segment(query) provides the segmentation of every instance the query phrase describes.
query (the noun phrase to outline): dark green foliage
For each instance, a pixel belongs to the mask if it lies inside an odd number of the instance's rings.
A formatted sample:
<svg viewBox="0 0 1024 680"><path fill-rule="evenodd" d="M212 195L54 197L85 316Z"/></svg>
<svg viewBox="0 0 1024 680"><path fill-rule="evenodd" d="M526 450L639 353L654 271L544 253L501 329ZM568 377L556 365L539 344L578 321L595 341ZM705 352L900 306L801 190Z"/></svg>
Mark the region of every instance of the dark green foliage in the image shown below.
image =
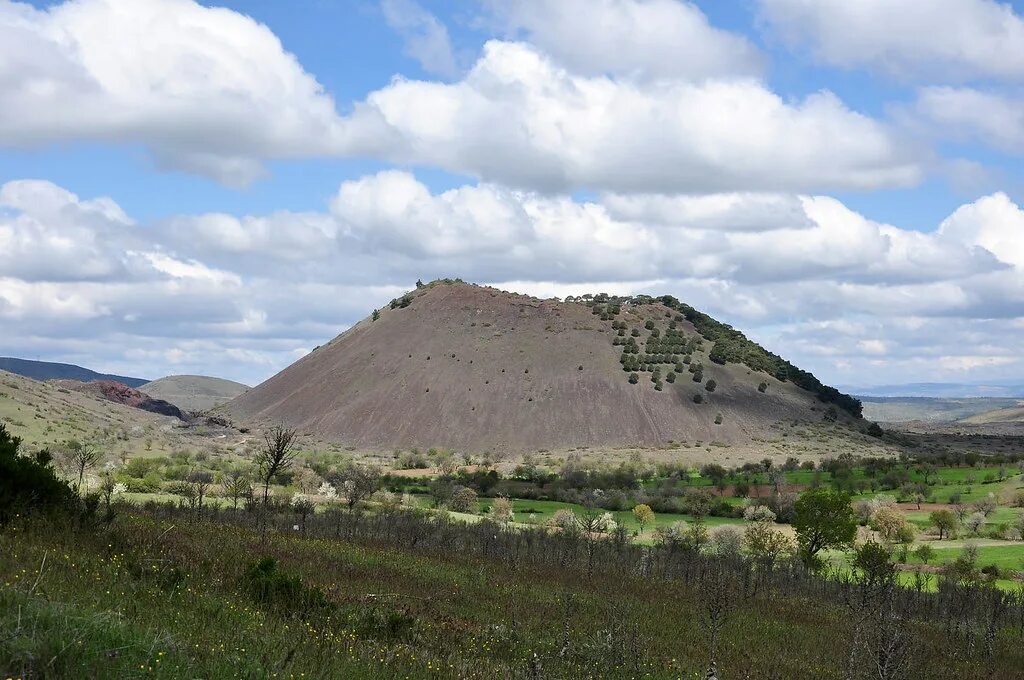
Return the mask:
<svg viewBox="0 0 1024 680"><path fill-rule="evenodd" d="M762 393L765 393L769 385L765 382L761 382L758 387L758 391Z"/></svg>
<svg viewBox="0 0 1024 680"><path fill-rule="evenodd" d="M710 379L705 385L705 389L709 392L714 392L717 386L716 380Z"/></svg>
<svg viewBox="0 0 1024 680"><path fill-rule="evenodd" d="M652 330L656 327L653 320L647 320L645 323L645 328L648 330Z"/></svg>
<svg viewBox="0 0 1024 680"><path fill-rule="evenodd" d="M723 423L723 415L719 412L716 416L715 421L714 421L716 425L719 425Z"/></svg>
<svg viewBox="0 0 1024 680"><path fill-rule="evenodd" d="M670 383L674 383L676 378L676 373L674 372L670 372L666 377L666 381Z"/></svg>
<svg viewBox="0 0 1024 680"><path fill-rule="evenodd" d="M884 431L878 423L873 422L867 429L867 433L872 436L880 438L884 435Z"/></svg>
<svg viewBox="0 0 1024 680"><path fill-rule="evenodd" d="M698 370L693 373L693 382L699 383L703 381L703 375L702 371Z"/></svg>
<svg viewBox="0 0 1024 680"><path fill-rule="evenodd" d="M658 299L668 307L680 311L696 328L701 335L714 343L709 357L714 363L724 364L728 362L741 363L757 371L762 371L781 380L788 380L800 387L819 395L824 401L834 403L856 417L861 417L862 406L859 400L822 383L814 376L751 341L741 332L679 301L672 296L664 296Z"/></svg>
<svg viewBox="0 0 1024 680"><path fill-rule="evenodd" d="M795 503L793 524L802 556L808 564L814 565L818 562L817 554L822 550L833 548L842 548L850 544L856 535L857 523L848 494L823 487L804 492Z"/></svg>
<svg viewBox="0 0 1024 680"><path fill-rule="evenodd" d="M697 404L700 404L704 402L704 398L703 395L698 393L693 396L693 402Z"/></svg>
<svg viewBox="0 0 1024 680"><path fill-rule="evenodd" d="M379 319L380 315L379 311L375 308L372 313L372 321L375 321Z"/></svg>
<svg viewBox="0 0 1024 680"><path fill-rule="evenodd" d="M640 333L639 329L634 328L631 332L631 336L634 337L639 337Z"/></svg>
<svg viewBox="0 0 1024 680"><path fill-rule="evenodd" d="M31 458L18 455L21 440L10 435L4 425L0 423L0 525L4 524L16 514L36 511L48 514L69 511L75 507L77 498L70 486L58 478L50 465L52 456L44 449Z"/></svg>
<svg viewBox="0 0 1024 680"><path fill-rule="evenodd" d="M677 362L675 365L674 371L677 373L682 373L684 370L684 366L681 362Z"/></svg>
<svg viewBox="0 0 1024 680"><path fill-rule="evenodd" d="M629 374L629 383L632 384L637 384L639 379L638 374L635 372Z"/></svg>
<svg viewBox="0 0 1024 680"><path fill-rule="evenodd" d="M244 586L251 596L262 605L272 605L286 610L299 612L328 607L328 601L320 590L304 585L298 576L285 573L278 569L276 560L270 557L264 557L248 567L243 577Z"/></svg>
<svg viewBox="0 0 1024 680"><path fill-rule="evenodd" d="M662 391L663 389L663 383L659 380L657 381L656 381L654 385L654 389L657 391Z"/></svg>

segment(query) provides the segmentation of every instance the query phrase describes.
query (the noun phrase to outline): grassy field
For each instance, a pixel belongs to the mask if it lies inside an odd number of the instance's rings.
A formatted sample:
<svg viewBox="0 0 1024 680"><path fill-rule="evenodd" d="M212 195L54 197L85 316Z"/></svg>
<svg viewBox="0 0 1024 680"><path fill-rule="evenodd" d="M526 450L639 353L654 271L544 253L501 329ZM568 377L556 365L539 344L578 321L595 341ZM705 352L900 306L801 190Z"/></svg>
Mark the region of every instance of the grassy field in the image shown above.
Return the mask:
<svg viewBox="0 0 1024 680"><path fill-rule="evenodd" d="M699 678L708 659L708 637L700 622L706 596L680 583L577 573L572 570L507 569L499 564L460 555L432 556L400 550L271 533L264 544L254 531L238 526L122 515L110 530L91 531L43 526L10 528L0 534L0 670L13 678L28 671L39 677L376 678ZM774 678L839 678L850 624L841 607L801 598L758 597L738 602L723 626L718 666L723 677L764 677L763 670L771 667ZM947 658L939 634L924 631L912 678L978 678L982 666L962 654ZM277 559L276 571L297 584L289 593L316 594L307 598L276 599L255 588L250 566L263 555ZM1014 678L1024 661L1019 631L998 638L995 678Z"/></svg>

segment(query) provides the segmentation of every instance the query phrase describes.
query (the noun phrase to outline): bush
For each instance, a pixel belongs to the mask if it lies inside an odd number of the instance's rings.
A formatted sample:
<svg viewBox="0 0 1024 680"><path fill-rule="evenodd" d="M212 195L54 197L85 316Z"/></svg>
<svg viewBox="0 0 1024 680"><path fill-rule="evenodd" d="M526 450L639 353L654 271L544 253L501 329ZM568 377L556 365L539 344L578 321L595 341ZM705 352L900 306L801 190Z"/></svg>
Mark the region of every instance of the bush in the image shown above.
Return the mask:
<svg viewBox="0 0 1024 680"><path fill-rule="evenodd" d="M448 503L449 507L452 511L466 513L476 513L478 504L477 493L469 487L459 486L454 491Z"/></svg>
<svg viewBox="0 0 1024 680"><path fill-rule="evenodd" d="M705 388L708 392L714 392L717 386L717 384L715 380L712 379L707 381Z"/></svg>
<svg viewBox="0 0 1024 680"><path fill-rule="evenodd" d="M639 379L638 374L635 372L629 374L629 383L632 384L637 384Z"/></svg>
<svg viewBox="0 0 1024 680"><path fill-rule="evenodd" d="M697 404L699 404L703 403L704 399L703 395L699 394L695 394L693 397L693 402Z"/></svg>
<svg viewBox="0 0 1024 680"><path fill-rule="evenodd" d="M767 383L762 381L759 385L758 387L758 391L762 393L765 393L768 387Z"/></svg>
<svg viewBox="0 0 1024 680"><path fill-rule="evenodd" d="M21 439L11 436L4 425L0 423L0 525L6 524L15 514L33 511L40 511L47 514L72 510L77 503L77 496L68 484L60 480L50 465L51 455L44 449L31 458L18 455Z"/></svg>
<svg viewBox="0 0 1024 680"><path fill-rule="evenodd" d="M269 604L293 611L307 610L326 607L329 603L321 591L313 587L305 586L298 576L290 575L279 570L276 561L271 557L264 557L248 567L243 577L244 587L254 599L261 604Z"/></svg>

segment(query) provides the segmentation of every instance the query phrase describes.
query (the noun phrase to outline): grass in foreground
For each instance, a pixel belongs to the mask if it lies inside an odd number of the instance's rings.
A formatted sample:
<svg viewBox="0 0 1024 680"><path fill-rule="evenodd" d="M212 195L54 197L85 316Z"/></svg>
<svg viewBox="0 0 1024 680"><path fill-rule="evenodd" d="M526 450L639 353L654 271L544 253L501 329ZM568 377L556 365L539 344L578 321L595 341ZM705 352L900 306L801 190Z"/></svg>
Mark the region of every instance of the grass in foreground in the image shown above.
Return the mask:
<svg viewBox="0 0 1024 680"><path fill-rule="evenodd" d="M571 570L507 569L494 562L460 556L432 557L404 550L271 533L265 546L256 532L242 526L124 515L110 529L93 532L39 525L8 528L0 537L0 673L15 677L400 678L699 678L708 658L707 633L699 622L705 610L704 594L682 583L584 574ZM848 615L841 607L803 598L760 597L740 602L723 627L718 666L727 677L838 678L849 633ZM978 677L978 662L950 651L937 632L923 629L913 677L944 678ZM994 678L1014 678L1023 662L1019 630L999 635ZM253 564L264 555L276 561L268 570L253 571Z"/></svg>

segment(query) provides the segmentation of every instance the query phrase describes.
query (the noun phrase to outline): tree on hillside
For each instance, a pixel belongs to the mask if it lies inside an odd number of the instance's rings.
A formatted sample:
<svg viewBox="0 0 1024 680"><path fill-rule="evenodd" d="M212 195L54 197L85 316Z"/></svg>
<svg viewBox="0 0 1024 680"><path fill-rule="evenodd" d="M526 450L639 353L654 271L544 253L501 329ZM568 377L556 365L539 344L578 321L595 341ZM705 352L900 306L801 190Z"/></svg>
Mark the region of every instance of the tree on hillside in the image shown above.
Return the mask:
<svg viewBox="0 0 1024 680"><path fill-rule="evenodd" d="M96 447L92 444L71 440L66 444L66 456L68 461L68 465L77 475L77 483L76 490L80 491L84 480L84 476L87 471L96 467L102 459L103 453Z"/></svg>
<svg viewBox="0 0 1024 680"><path fill-rule="evenodd" d="M856 519L847 494L827 488L820 488L804 492L795 503L795 515L793 524L802 558L810 565L819 563L818 553L825 549L846 547L854 540L857 528Z"/></svg>
<svg viewBox="0 0 1024 680"><path fill-rule="evenodd" d="M256 452L255 461L264 490L263 497L263 505L265 509L269 503L269 487L274 477L290 468L298 454L295 449L297 434L296 430L279 425L272 428L265 433L263 446Z"/></svg>
<svg viewBox="0 0 1024 680"><path fill-rule="evenodd" d="M640 533L642 534L645 526L653 522L655 518L655 514L648 504L637 504L632 511L634 517L640 526Z"/></svg>

